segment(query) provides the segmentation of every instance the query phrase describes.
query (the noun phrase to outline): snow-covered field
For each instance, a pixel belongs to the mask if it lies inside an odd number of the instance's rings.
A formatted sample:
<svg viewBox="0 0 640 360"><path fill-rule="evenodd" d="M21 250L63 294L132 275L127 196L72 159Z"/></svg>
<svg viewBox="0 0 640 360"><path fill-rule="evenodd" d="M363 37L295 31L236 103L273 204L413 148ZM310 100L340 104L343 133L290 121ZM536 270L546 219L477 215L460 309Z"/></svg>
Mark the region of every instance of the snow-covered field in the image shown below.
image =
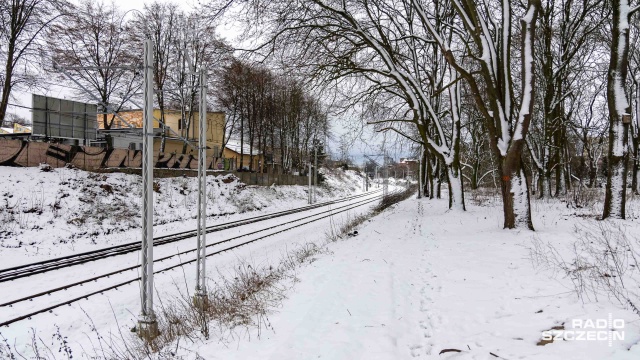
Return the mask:
<svg viewBox="0 0 640 360"><path fill-rule="evenodd" d="M298 273L299 282L282 305L268 320L274 330L264 329L258 338L258 330L231 344L211 340L185 346L180 353L186 358L229 359L407 359L416 357L430 359L638 359L640 355L640 324L637 314L605 296L596 301L578 298L570 281L550 271L534 266L531 260L531 249L533 241L552 242L563 252L580 236L574 229L593 225L599 206L577 209L557 200L534 201L536 232L501 230L501 208L491 199L482 201L484 205L479 206L468 200L469 212L446 212L446 200L410 199L387 211L361 226L357 236L330 245L331 254L322 256ZM613 319L624 319L624 340L604 341L560 341L538 346L543 331L562 325L567 330L581 330L571 325L607 319L610 313ZM629 234L640 237L640 224L633 218L623 223ZM630 206L639 207L636 199Z"/></svg>
<svg viewBox="0 0 640 360"><path fill-rule="evenodd" d="M215 331L206 339L198 333L171 346L170 353L181 359L408 359L413 357L432 359L640 359L640 319L637 313L602 289L588 290L595 283L574 274L589 269L571 261L586 250L580 240L588 238L587 244L598 244L597 229L605 228L604 239L628 236L627 250L640 250L640 200L630 199L627 220L598 221L602 203L587 195L559 200L532 200L535 232L503 230L500 198L478 192L466 194L468 212L447 211L447 200L409 199L358 226L359 235L328 243L326 252L316 255L295 271L295 277L279 290L287 297L271 309L260 325ZM100 354L98 337L125 340L135 336L128 331L136 322L139 305L137 285L128 285L0 330L11 346L16 338L17 349L28 354L32 327L38 341L56 351L72 347L74 358L88 358ZM371 208L364 205L346 214L337 215L210 258L208 277L213 283L222 275L231 275L241 262L262 266L276 265L288 251L312 242L324 244L331 230ZM305 205L305 188L287 187L250 189L236 183L212 180L212 214L247 210L238 193L248 192L255 214ZM38 245L25 242L18 248L0 248L0 259L9 263L19 263L46 256L33 253L62 254L73 252L75 247L89 248L137 239L138 229L118 229L97 235L97 245L83 235L73 245L47 241L58 230L42 221L43 230L26 230L12 240L10 233L5 239L8 244L28 234L42 234ZM174 214L155 230L167 233L194 228L193 205L187 204L179 190L182 179L167 179L160 182L161 193L174 200L162 200L158 208ZM187 290L193 291L194 266L186 266L156 276L156 290L159 303ZM362 192L360 179L356 174L339 172L331 176L320 200ZM138 262L136 253L58 274L62 282ZM568 340L542 341L542 332L552 329L578 333L582 330L605 332L605 338L590 340ZM628 293L636 304L640 274L634 262L626 261L621 267ZM230 229L207 238L212 241L292 220L293 216L240 229ZM43 277L2 289L3 294L27 292L33 287L47 285ZM194 246L192 241L157 249L169 253ZM248 214L212 216L210 224L236 219ZM612 326L608 319L616 320L616 337L624 331L624 339L607 340ZM73 232L73 225L49 213L53 223ZM562 258L573 276L548 262ZM90 189L105 183L117 185L116 179L96 179ZM603 324L603 328L578 328L578 324ZM576 293L576 281L584 281L585 292ZM97 223L94 215L86 215L89 223ZM0 309L5 315L17 310ZM59 194L59 187L46 193ZM136 271L121 276L138 276ZM88 176L78 175L85 184Z"/></svg>

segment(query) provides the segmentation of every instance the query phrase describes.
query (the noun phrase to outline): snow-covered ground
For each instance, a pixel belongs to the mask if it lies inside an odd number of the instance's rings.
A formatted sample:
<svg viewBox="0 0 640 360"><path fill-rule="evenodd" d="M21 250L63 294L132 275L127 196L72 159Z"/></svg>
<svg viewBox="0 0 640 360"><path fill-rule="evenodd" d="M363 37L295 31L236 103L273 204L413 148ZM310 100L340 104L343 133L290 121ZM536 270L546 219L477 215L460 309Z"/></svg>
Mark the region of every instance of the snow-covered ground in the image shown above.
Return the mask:
<svg viewBox="0 0 640 360"><path fill-rule="evenodd" d="M358 227L359 235L327 244L328 252L319 254L295 271L295 281L282 288L287 298L270 311L259 327L242 327L240 331L213 334L208 340L197 334L171 346L180 359L407 359L416 357L428 359L638 359L640 355L640 316L602 291L597 298L586 292L578 296L573 283L561 270L542 266L540 252L550 246L570 264L577 242L602 224L606 224L613 237L622 229L636 245L640 235L640 200L631 199L626 220L597 221L602 203L592 199L532 200L532 211L536 232L502 230L502 211L499 197L467 192L467 212L447 211L447 200L409 199L387 210ZM96 354L97 336L125 339L135 336L127 332L136 322L139 305L137 285L128 285L0 330L0 334L11 343L16 338L19 350L28 352L31 327L46 346L58 348L63 335L74 352L74 358L86 358ZM275 265L287 251L311 242L323 244L332 228L370 210L370 205L358 209L316 222L210 259L208 277L213 282L222 274L230 275L242 260L260 266ZM604 328L594 329L611 335L609 318L625 322L614 334L624 333L624 340L558 340L549 343L541 342L543 331L562 328L566 331L579 331L576 324L605 321ZM157 299L170 299L180 292L193 289L194 266L186 266L156 276ZM262 212L304 205L307 192L293 187L289 193L267 198ZM361 179L354 174L339 173L329 179L329 187L336 189L351 183L343 190L325 190L335 196L361 192ZM75 272L61 272L60 281L88 276L93 272L136 262L136 253L97 267L88 266ZM211 241L291 220L290 216L244 229L232 229L212 236ZM108 245L138 237L139 230L132 229L100 236ZM167 232L193 228L195 223L187 216L164 225ZM47 281L33 279L9 289L17 294ZM626 275L631 296L635 296L638 273L630 270ZM250 190L258 197L286 190L279 188ZM233 219L246 214L212 217L211 224ZM157 251L173 252L193 245L181 243ZM71 251L49 248L49 252L59 254ZM32 261L33 256L23 256L19 261ZM160 188L171 188L171 183L163 183ZM130 231L129 238L116 238ZM0 256L7 259L5 247ZM133 270L125 276L138 276Z"/></svg>
<svg viewBox="0 0 640 360"><path fill-rule="evenodd" d="M141 203L141 176L121 174L100 174L73 169L61 168L46 172L33 168L0 167L0 262L3 268L15 265L132 241L139 238ZM207 210L210 222L222 222L305 205L307 201L307 186L276 186L270 187L246 186L231 175L223 176L211 176L207 176L208 204ZM195 177L156 178L158 192L154 196L154 235L158 236L196 228L197 182ZM318 187L317 200L320 202L362 192L362 178L354 171L330 170L322 169L327 173L325 184Z"/></svg>
<svg viewBox="0 0 640 360"><path fill-rule="evenodd" d="M529 256L534 238L568 247L577 236L573 228L593 225L597 207L574 209L556 200L534 201L534 219L537 232L501 230L501 209L492 200L479 207L468 200L469 212L446 212L446 200L409 199L360 226L359 235L330 245L331 254L321 256L298 273L299 282L279 309L268 318L273 330L263 329L260 337L256 331L231 344L212 341L185 346L181 352L186 358L229 359L406 359L416 357L430 359L638 359L640 355L640 326L637 315L605 296L598 302L578 299L569 280L534 266ZM624 319L624 340L606 341L558 341L538 346L543 331L562 325L569 331L576 321L607 319L610 313L614 319ZM640 235L637 218L625 221L630 234Z"/></svg>
<svg viewBox="0 0 640 360"><path fill-rule="evenodd" d="M35 216L29 220L43 227L21 228L5 232L4 247L0 248L0 261L3 268L76 252L139 239L139 230L136 223L138 215L130 214L132 225L120 227L116 221L97 221L97 212L78 198L87 193L107 198L102 203L121 203L125 207L136 207L138 200L133 195L139 186L139 177L116 174L105 176L92 174L77 170L63 169L43 173L33 169L1 168L7 193L17 197L15 209L23 210L30 203L22 201L28 191L39 184L43 204L41 213L28 213ZM30 354L31 328L43 342L41 346L55 347L60 344L58 333L67 338L71 347L78 353L83 349L92 350L91 335L127 330L135 326L139 308L138 281L116 289L14 324L0 330L0 335L23 354ZM238 219L306 205L307 189L299 186L247 187L231 178L210 176L208 180L211 191L208 226ZM209 260L208 277L214 282L220 274L232 273L240 258L260 264L278 261L287 251L323 235L332 224L346 216L356 216L374 206L373 202L348 211L216 256ZM139 253L131 253L100 260L0 284L0 303L16 299L35 293L139 264ZM170 194L174 186L183 189L195 186L194 179L160 179L160 194L156 194L156 212L165 210L173 215L156 216L155 235L193 229L196 225L192 218L193 198L182 199L177 203L172 201L172 195L162 197L163 191ZM103 279L0 309L0 320L6 320L89 293L108 286L136 278L139 274L136 268ZM285 223L301 219L303 215L294 214L238 228L233 228L210 234L207 238L209 243L235 237L239 238L223 245L211 247L208 252L216 251L251 239L280 231ZM326 172L326 184L318 188L318 202L333 198L344 199L347 195L360 194L362 178L352 171L335 170ZM190 264L155 276L156 299L169 299L178 295L179 291L193 291L194 285L194 265ZM174 243L157 247L154 254L158 258L194 248L196 239L187 239ZM326 216L327 212L335 214L351 201L309 210L304 215ZM94 238L79 236L68 243L52 240L64 238L65 234L95 228L101 233ZM56 215L49 205L62 190L70 194L64 197L68 202L60 207L67 211ZM155 269L160 270L195 257L192 252L156 264ZM77 215L63 215L68 212L82 212L88 220L80 225L64 220ZM106 219L120 218L118 211L101 209ZM70 176L75 180L51 182L51 176ZM94 193L108 184L111 190L108 196ZM112 231L104 231L103 223L113 225ZM6 246L12 242L22 243L17 247ZM372 200L379 192L364 196ZM28 236L39 236L37 241L30 241ZM49 187L43 186L47 182L54 184ZM250 207L261 210L248 211ZM211 214L226 214L220 217ZM175 210L179 205L184 209ZM258 232L249 236L241 235Z"/></svg>

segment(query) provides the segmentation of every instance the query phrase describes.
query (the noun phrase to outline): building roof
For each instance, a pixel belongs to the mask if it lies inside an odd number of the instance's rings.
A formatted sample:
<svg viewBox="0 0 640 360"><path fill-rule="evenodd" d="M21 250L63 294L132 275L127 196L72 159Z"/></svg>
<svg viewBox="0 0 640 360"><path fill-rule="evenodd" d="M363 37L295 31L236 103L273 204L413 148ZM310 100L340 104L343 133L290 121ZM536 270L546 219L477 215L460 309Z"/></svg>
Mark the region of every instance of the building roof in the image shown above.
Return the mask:
<svg viewBox="0 0 640 360"><path fill-rule="evenodd" d="M229 139L225 147L226 148L230 150L239 154L241 153L241 149L243 149L242 153L246 155L258 155L262 153L255 148L254 147L253 152L250 152L250 145L245 142L241 148L239 140Z"/></svg>

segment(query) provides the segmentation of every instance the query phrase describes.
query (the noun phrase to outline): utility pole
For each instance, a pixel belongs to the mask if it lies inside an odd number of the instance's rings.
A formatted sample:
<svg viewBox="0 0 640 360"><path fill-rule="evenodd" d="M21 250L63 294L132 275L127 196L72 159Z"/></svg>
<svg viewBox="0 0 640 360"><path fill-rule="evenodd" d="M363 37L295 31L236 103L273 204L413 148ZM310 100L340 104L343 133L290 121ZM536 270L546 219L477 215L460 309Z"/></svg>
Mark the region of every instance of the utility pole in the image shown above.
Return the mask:
<svg viewBox="0 0 640 360"><path fill-rule="evenodd" d="M318 163L317 150L317 146L314 145L314 177L313 198L313 203L317 203L317 193L318 173Z"/></svg>
<svg viewBox="0 0 640 360"><path fill-rule="evenodd" d="M311 160L309 155L309 163L308 180L309 184L308 185L308 204L312 204L312 165Z"/></svg>
<svg viewBox="0 0 640 360"><path fill-rule="evenodd" d="M364 169L365 187L365 191L368 191L369 189L369 180L367 171L366 160L364 163Z"/></svg>
<svg viewBox="0 0 640 360"><path fill-rule="evenodd" d="M138 335L147 341L153 340L158 334L158 327L153 308L153 164L153 44L151 40L146 40L144 44L144 74L143 141L142 188L143 205L142 210L142 235L141 258L141 311L138 322Z"/></svg>
<svg viewBox="0 0 640 360"><path fill-rule="evenodd" d="M207 147L206 141L207 127L207 102L206 70L203 66L199 73L199 104L199 133L198 156L198 191L197 238L197 252L196 287L193 301L196 308L204 310L208 302L206 290L206 196L206 159L207 155L206 151Z"/></svg>
<svg viewBox="0 0 640 360"><path fill-rule="evenodd" d="M383 155L384 159L383 163L384 165L384 169L383 192L383 196L387 196L388 194L388 178L389 174L388 167L387 159L387 155L386 151L383 150Z"/></svg>
<svg viewBox="0 0 640 360"><path fill-rule="evenodd" d="M363 165L362 172L364 176L363 177L363 191L366 192L366 161L363 161Z"/></svg>

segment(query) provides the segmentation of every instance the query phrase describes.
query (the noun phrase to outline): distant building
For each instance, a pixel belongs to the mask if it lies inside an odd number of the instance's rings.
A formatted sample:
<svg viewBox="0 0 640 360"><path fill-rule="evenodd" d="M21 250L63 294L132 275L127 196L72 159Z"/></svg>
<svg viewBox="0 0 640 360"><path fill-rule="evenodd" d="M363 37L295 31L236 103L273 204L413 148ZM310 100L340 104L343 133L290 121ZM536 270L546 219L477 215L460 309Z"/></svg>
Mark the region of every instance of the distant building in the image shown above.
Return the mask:
<svg viewBox="0 0 640 360"><path fill-rule="evenodd" d="M223 157L227 159L233 159L238 168L249 169L256 171L261 170L264 165L264 157L262 153L255 148L251 149L248 143L244 143L241 148L239 140L230 139L227 143L223 151ZM242 158L242 164L240 162Z"/></svg>
<svg viewBox="0 0 640 360"><path fill-rule="evenodd" d="M32 128L31 126L21 125L17 123L14 123L13 126L13 133L16 134L21 134L30 133L32 132Z"/></svg>
<svg viewBox="0 0 640 360"><path fill-rule="evenodd" d="M409 158L400 158L400 163L403 164L409 165L418 164L418 160L417 159Z"/></svg>
<svg viewBox="0 0 640 360"><path fill-rule="evenodd" d="M185 142L181 139L186 139L196 146L199 138L199 112L192 113L192 120L187 130L187 123L182 117L182 112L178 110L165 110L164 115L165 130L164 135L165 144L164 153L196 154L197 150L188 145L183 153ZM142 138L143 114L142 110L122 110L117 113L127 122L115 117L111 130L105 130L102 120L102 115L98 115L99 134L108 134L112 136L114 148L142 149ZM225 118L225 112L207 112L207 133L206 137L207 149L207 157L220 157L223 141ZM158 120L154 120L153 124L154 140L154 150L159 151L162 139L162 129ZM160 119L161 115L160 109L154 109L154 119ZM133 126L129 127L126 123Z"/></svg>

